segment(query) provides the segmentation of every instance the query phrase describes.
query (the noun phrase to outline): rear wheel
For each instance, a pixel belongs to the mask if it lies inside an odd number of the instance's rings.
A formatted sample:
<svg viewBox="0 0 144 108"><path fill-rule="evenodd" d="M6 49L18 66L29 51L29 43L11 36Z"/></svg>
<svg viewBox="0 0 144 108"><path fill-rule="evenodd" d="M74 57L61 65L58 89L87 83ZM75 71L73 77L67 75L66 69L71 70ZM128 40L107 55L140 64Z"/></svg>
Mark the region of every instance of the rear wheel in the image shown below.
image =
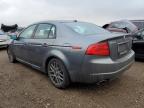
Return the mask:
<svg viewBox="0 0 144 108"><path fill-rule="evenodd" d="M69 84L70 82L67 70L62 61L58 59L54 58L55 59L51 59L48 64L47 69L48 67L48 75L53 85L58 88L66 88Z"/></svg>
<svg viewBox="0 0 144 108"><path fill-rule="evenodd" d="M15 57L14 56L10 50L9 47L7 51L9 60L10 63L15 63L16 61Z"/></svg>

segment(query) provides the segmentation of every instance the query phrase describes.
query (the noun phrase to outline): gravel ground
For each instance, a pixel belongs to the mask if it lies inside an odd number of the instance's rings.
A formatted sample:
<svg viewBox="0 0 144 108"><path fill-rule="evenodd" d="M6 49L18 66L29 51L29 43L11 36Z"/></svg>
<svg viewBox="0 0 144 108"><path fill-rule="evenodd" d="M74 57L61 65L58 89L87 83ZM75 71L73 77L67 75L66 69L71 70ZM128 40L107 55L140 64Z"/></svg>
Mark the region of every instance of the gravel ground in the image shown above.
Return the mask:
<svg viewBox="0 0 144 108"><path fill-rule="evenodd" d="M0 50L0 108L144 108L144 62L137 62L127 71L118 79L115 80L111 82L106 82L99 85L93 84L94 85L76 84L72 84L69 88L65 90L61 90L57 89L51 84L46 75L38 71L31 68L20 63L13 64L9 63L6 52L5 50Z"/></svg>

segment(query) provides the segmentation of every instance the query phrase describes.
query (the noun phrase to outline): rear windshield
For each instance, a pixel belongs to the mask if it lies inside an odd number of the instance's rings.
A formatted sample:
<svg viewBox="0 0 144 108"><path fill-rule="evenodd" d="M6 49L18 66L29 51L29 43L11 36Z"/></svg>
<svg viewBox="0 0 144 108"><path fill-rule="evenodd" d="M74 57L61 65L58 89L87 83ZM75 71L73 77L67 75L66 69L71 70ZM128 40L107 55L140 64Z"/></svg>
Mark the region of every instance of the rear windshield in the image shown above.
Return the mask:
<svg viewBox="0 0 144 108"><path fill-rule="evenodd" d="M73 22L69 23L63 23L66 25L75 32L81 35L92 35L101 34L110 33L110 32L102 28L97 26L97 25L89 23L79 22Z"/></svg>

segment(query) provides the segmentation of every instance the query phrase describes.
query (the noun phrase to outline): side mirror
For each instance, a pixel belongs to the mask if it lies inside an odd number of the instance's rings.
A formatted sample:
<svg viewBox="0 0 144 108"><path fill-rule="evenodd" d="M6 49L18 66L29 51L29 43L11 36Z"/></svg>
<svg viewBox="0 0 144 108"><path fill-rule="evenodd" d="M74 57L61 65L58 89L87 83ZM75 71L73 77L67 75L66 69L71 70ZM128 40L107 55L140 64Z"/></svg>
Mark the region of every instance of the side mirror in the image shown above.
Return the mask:
<svg viewBox="0 0 144 108"><path fill-rule="evenodd" d="M17 35L12 35L10 36L12 40L17 40Z"/></svg>

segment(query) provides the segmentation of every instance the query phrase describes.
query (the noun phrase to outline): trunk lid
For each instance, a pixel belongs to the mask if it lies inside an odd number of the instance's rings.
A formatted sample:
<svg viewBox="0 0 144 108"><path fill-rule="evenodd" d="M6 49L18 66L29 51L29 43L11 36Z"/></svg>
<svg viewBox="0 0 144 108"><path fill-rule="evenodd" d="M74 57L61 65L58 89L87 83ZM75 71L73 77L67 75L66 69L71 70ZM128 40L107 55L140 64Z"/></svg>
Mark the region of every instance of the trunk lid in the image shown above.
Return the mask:
<svg viewBox="0 0 144 108"><path fill-rule="evenodd" d="M116 37L108 40L109 44L110 52L110 57L114 60L119 59L126 55L131 51L132 45L132 36L130 35L123 35L125 36Z"/></svg>

